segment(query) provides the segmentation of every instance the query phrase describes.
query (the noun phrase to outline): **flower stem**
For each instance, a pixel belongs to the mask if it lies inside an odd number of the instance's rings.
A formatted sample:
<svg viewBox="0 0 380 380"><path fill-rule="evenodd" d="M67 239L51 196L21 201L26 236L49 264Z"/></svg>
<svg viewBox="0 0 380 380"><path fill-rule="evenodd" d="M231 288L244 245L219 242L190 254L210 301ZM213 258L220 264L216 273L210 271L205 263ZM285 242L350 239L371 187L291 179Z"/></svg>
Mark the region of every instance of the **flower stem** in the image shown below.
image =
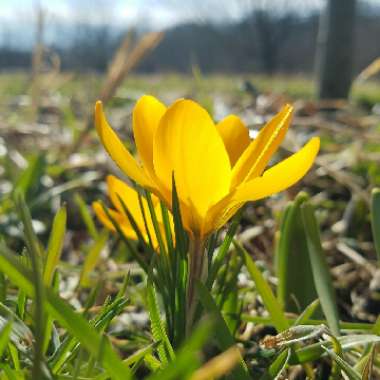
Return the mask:
<svg viewBox="0 0 380 380"><path fill-rule="evenodd" d="M186 325L186 335L188 336L191 331L194 322L198 301L196 294L196 290L195 285L197 280L203 282L207 280L208 265L204 250L204 241L200 238L196 237L190 240L189 255L189 270L187 292L187 298L186 302L187 306Z"/></svg>

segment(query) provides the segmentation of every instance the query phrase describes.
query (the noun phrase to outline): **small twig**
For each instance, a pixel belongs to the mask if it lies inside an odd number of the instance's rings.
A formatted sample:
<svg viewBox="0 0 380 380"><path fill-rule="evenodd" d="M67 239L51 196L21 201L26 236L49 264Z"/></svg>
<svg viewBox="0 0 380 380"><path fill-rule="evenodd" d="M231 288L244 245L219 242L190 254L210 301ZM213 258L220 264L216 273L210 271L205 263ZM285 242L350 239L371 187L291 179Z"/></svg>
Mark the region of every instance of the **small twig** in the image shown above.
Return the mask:
<svg viewBox="0 0 380 380"><path fill-rule="evenodd" d="M129 45L129 35L126 36L116 53L112 61L112 64L107 74L106 78L97 98L105 104L115 95L117 90L123 82L129 72L139 64L145 56L157 46L161 41L164 35L162 32L152 32L141 38L141 39L128 55ZM66 155L70 156L73 152L77 152L83 141L92 129L94 116L92 111L87 119L84 128L70 148Z"/></svg>
<svg viewBox="0 0 380 380"><path fill-rule="evenodd" d="M356 251L343 242L339 242L336 246L337 249L343 254L357 264L361 266L367 270L373 277L376 273L376 269L372 264Z"/></svg>
<svg viewBox="0 0 380 380"><path fill-rule="evenodd" d="M325 170L326 173L332 177L339 183L345 186L357 194L368 204L370 204L370 196L368 192L362 189L363 188L353 181L352 180L352 176L342 171L337 171L332 169L327 165L321 159L317 157L315 163Z"/></svg>

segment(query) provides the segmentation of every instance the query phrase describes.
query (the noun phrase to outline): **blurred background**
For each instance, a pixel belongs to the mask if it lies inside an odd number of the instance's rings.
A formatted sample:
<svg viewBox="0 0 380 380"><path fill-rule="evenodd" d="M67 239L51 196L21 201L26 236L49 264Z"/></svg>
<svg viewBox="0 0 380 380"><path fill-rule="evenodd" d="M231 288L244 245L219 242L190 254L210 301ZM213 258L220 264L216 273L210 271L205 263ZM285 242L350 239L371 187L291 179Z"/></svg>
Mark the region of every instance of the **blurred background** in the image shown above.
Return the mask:
<svg viewBox="0 0 380 380"><path fill-rule="evenodd" d="M43 44L50 52L59 55L61 70L105 71L113 54L128 31L137 36L150 31L165 31L165 37L155 51L140 64L136 71L143 73L168 72L190 73L195 64L205 73L232 73L299 74L312 75L316 69L315 60L319 44L323 43L323 29L318 32L322 15L327 5L325 0L205 0L182 1L178 0L80 0L41 1L25 0L2 0L0 12L0 70L28 69L32 65L31 54L36 44ZM352 48L353 69L356 74L380 55L380 45L377 37L380 33L380 0L357 0L354 18L346 14L341 23L352 23L350 28L355 28L354 44ZM342 2L337 1L339 7L350 8L352 1Z"/></svg>
<svg viewBox="0 0 380 380"><path fill-rule="evenodd" d="M168 104L180 97L194 98L207 109L216 121L231 113L239 115L254 135L286 103L292 103L295 109L292 126L275 159L287 157L315 135L321 136L322 146L314 167L301 182L287 191L248 207L239 231L239 238L255 258L272 269L275 237L282 211L300 190L306 190L317 208L324 246L334 278L343 319L375 321L380 311L379 276L373 276L375 255L370 226L371 189L380 186L380 88L378 78L380 67L380 0L188 0L64 0L58 1L0 0L0 231L13 249L22 249L19 220L14 211L12 196L16 188L23 193L33 216L34 227L42 241L47 240L53 217L60 204L66 203L68 211L68 232L64 260L79 265L84 259L80 248L88 239L86 224L94 218L89 204L96 199L106 199L104 181L108 173L123 176L106 154L97 137L93 123L93 108L96 100L101 98L112 126L130 149L134 149L130 114L137 99L148 92ZM113 270L109 261L104 261L105 273Z"/></svg>

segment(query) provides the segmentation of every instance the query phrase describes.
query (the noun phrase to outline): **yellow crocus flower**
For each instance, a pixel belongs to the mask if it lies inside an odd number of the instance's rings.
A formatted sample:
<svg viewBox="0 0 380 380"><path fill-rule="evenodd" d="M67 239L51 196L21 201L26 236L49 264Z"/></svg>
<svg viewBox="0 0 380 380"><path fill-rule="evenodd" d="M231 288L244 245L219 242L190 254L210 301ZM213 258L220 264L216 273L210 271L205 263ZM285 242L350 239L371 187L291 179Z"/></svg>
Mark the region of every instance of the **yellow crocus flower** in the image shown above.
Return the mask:
<svg viewBox="0 0 380 380"><path fill-rule="evenodd" d="M313 138L295 154L266 170L267 165L282 141L290 124L292 107L288 104L264 126L254 140L250 140L248 130L237 116L231 115L215 124L206 110L192 100L180 99L168 107L152 96L142 96L133 109L133 130L139 161L132 156L107 122L100 101L95 104L95 123L97 132L108 153L124 173L140 185L150 190L165 202L171 209L172 176L174 175L184 226L192 238L203 241L208 235L225 224L244 203L261 199L288 188L301 179L310 169L319 150L320 142L318 137Z"/></svg>
<svg viewBox="0 0 380 380"><path fill-rule="evenodd" d="M112 219L116 222L126 237L134 240L138 239L135 231L131 224L127 215L124 210L123 203L132 216L147 243L150 237L154 248L158 248L158 240L154 228L147 201L144 197L141 197L141 206L137 191L115 176L109 175L107 178L107 185L108 195L114 207L113 209L107 207L107 210ZM105 211L102 204L98 201L94 201L92 205L95 213L104 226L112 231L116 230L113 223ZM161 206L158 198L153 195L152 199L160 230L162 236L165 236L161 215ZM171 215L169 220L174 231Z"/></svg>

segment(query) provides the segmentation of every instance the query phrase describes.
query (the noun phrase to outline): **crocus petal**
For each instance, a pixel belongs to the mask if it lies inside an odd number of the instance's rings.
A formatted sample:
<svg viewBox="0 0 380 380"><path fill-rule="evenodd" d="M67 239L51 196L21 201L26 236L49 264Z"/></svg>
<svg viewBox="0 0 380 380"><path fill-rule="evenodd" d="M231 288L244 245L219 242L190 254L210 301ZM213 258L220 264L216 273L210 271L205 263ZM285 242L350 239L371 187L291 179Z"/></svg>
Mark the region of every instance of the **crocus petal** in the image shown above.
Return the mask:
<svg viewBox="0 0 380 380"><path fill-rule="evenodd" d="M233 202L235 203L258 200L284 190L296 183L309 171L319 150L320 145L320 141L318 137L314 137L301 149L296 153L267 170L264 173L261 177L257 177L245 183L238 188L233 198Z"/></svg>
<svg viewBox="0 0 380 380"><path fill-rule="evenodd" d="M212 207L208 212L206 225L210 231L219 229L248 201L253 201L261 199L284 190L291 186L301 179L308 171L312 165L319 150L320 142L318 136L310 140L305 146L296 153L264 172L263 176L255 178L241 185L236 191L231 193Z"/></svg>
<svg viewBox="0 0 380 380"><path fill-rule="evenodd" d="M125 147L116 134L109 125L105 117L102 106L102 102L98 101L95 107L95 124L97 132L101 140L103 145L111 157L124 173L142 186L152 187L151 181L148 178L142 169L137 163L129 151Z"/></svg>
<svg viewBox="0 0 380 380"><path fill-rule="evenodd" d="M289 105L286 106L262 128L255 140L253 140L238 160L233 169L232 176L231 188L233 188L244 182L252 179L261 175L272 156L273 155L284 138L290 123L293 108Z"/></svg>
<svg viewBox="0 0 380 380"><path fill-rule="evenodd" d="M126 236L129 238L136 239L136 235L134 231L125 216L117 211L107 208L107 210L110 215L118 225ZM112 222L109 218L100 202L97 201L92 203L93 209L96 215L102 224L108 229L115 232L116 230Z"/></svg>
<svg viewBox="0 0 380 380"><path fill-rule="evenodd" d="M229 115L218 123L216 126L218 131L222 138L230 159L231 166L233 166L237 160L248 146L250 144L249 131L238 117L234 115Z"/></svg>
<svg viewBox="0 0 380 380"><path fill-rule="evenodd" d="M172 174L174 173L179 200L194 208L199 215L204 215L211 204L215 203L229 192L231 169L228 155L224 146L223 141L209 115L204 109L194 102L189 100L179 100L169 107L161 120L154 139L154 162L155 172L161 183L171 190L172 182Z"/></svg>
<svg viewBox="0 0 380 380"><path fill-rule="evenodd" d="M107 181L108 193L111 200L116 209L124 214L124 209L122 204L120 198L133 216L137 215L140 211L138 195L137 191L129 186L123 181L112 175L107 175Z"/></svg>
<svg viewBox="0 0 380 380"><path fill-rule="evenodd" d="M105 211L104 211L103 207L101 203L97 201L96 201L92 203L92 206L95 213L98 218L105 227L113 231L115 231L115 228L112 222L109 218ZM111 213L112 210L108 209L109 212ZM118 213L116 212L115 213L118 217Z"/></svg>
<svg viewBox="0 0 380 380"><path fill-rule="evenodd" d="M202 233L205 237L210 233L217 230L223 226L235 213L241 205L237 207L233 206L232 200L234 193L232 192L226 196L218 202L209 208L206 215L205 221L203 225L203 229Z"/></svg>
<svg viewBox="0 0 380 380"><path fill-rule="evenodd" d="M145 229L144 219L141 211L138 192L123 181L114 176L110 175L107 178L108 191L110 198L116 209L127 217L125 214L124 208L120 200L121 199L128 210L131 214L138 226L140 230L144 231ZM147 202L145 198L141 196L141 201L143 206L145 215L149 215L149 212ZM153 202L158 202L157 198L154 197L155 201Z"/></svg>
<svg viewBox="0 0 380 380"><path fill-rule="evenodd" d="M112 202L119 213L123 215L128 225L133 230L120 199L122 200L125 206L131 214L139 229L147 239L147 230L152 238L154 245L157 243L154 227L146 197L141 197L141 203L143 208L144 214L142 213L138 194L136 190L129 186L123 181L114 176L111 175L107 177L108 192ZM152 201L157 219L160 227L162 224L162 214L159 199L155 196L151 194ZM174 227L171 214L170 213L169 220L171 227Z"/></svg>
<svg viewBox="0 0 380 380"><path fill-rule="evenodd" d="M167 242L162 210L160 201L159 203L158 201L154 208L155 213L158 223L158 227L166 248L168 248L168 242ZM155 231L152 219L150 213L148 218L147 223L148 230L152 239L152 243L155 248L159 247L157 236ZM174 231L175 231L173 218L172 214L168 211L168 220L172 237L173 242L175 245L175 235Z"/></svg>
<svg viewBox="0 0 380 380"><path fill-rule="evenodd" d="M162 103L152 96L144 96L137 102L133 112L133 129L134 137L139 156L145 168L151 176L154 176L153 161L153 139L160 120L167 108Z"/></svg>

